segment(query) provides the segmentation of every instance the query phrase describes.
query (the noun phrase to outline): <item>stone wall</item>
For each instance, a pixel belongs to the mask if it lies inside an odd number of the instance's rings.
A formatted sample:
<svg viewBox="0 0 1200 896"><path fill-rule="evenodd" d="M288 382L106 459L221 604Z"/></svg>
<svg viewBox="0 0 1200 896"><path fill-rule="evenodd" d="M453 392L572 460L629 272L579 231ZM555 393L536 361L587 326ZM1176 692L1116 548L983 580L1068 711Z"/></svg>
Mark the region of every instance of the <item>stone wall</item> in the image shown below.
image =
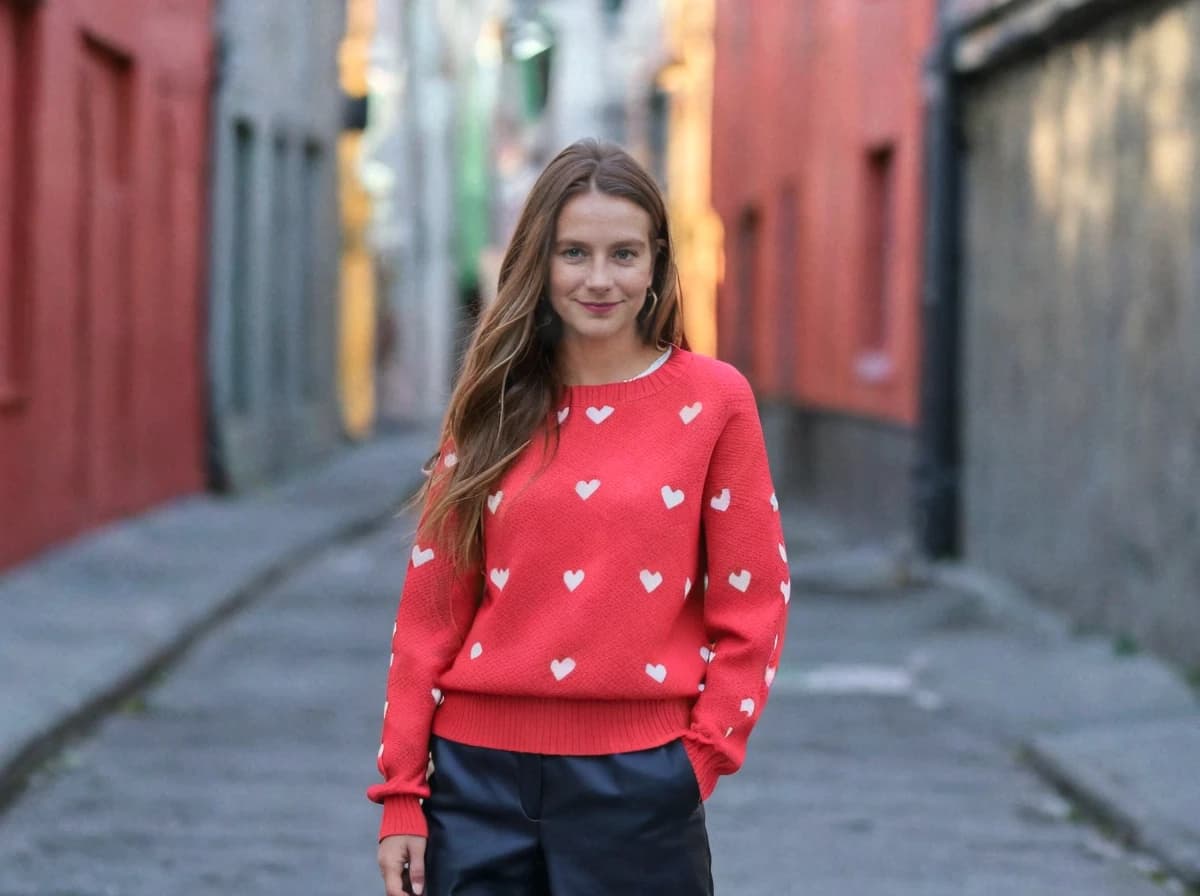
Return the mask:
<svg viewBox="0 0 1200 896"><path fill-rule="evenodd" d="M1200 2L1157 3L1109 19L1083 36L979 77L965 93L964 328L964 540L968 559L1005 574L1085 623L1131 636L1188 663L1200 662L1200 215L1196 176L1200 130Z"/></svg>

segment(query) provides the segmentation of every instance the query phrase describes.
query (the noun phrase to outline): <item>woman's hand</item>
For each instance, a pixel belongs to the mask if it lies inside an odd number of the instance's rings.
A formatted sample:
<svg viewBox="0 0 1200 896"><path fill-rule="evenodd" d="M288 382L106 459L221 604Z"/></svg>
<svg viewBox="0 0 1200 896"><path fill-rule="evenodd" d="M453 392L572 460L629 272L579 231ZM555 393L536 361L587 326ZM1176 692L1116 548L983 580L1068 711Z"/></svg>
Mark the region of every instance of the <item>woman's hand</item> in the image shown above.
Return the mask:
<svg viewBox="0 0 1200 896"><path fill-rule="evenodd" d="M378 850L378 862L384 881L387 896L405 896L410 893L420 896L424 891L425 877L424 859L425 855L426 838L413 835L396 835L384 838L380 843ZM406 866L411 890L406 887L404 879Z"/></svg>

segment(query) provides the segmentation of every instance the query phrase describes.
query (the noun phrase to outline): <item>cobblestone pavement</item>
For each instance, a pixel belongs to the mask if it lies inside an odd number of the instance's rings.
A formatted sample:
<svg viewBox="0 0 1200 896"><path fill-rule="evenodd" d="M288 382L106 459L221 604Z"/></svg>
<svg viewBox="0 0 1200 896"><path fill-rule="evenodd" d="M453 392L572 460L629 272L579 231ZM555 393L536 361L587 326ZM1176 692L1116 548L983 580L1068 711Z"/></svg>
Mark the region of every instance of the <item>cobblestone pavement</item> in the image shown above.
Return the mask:
<svg viewBox="0 0 1200 896"><path fill-rule="evenodd" d="M196 647L160 684L63 754L0 819L0 896L314 896L383 893L373 859L378 811L362 791L373 781L391 617L405 565L409 520L399 520L392 528L320 553ZM971 728L906 676L912 653L954 598L931 592L876 600L796 596L786 659L742 774L724 781L708 805L718 893L820 896L1042 896L1148 896L1165 892L1128 856L1072 816L1069 808L993 740Z"/></svg>

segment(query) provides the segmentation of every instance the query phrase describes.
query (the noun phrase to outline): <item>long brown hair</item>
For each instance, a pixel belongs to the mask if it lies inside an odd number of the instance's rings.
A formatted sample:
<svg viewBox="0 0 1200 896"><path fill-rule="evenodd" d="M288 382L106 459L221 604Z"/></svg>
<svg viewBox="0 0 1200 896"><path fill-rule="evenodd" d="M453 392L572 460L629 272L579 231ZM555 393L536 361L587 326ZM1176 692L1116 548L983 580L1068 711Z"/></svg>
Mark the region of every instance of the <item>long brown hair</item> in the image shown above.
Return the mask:
<svg viewBox="0 0 1200 896"><path fill-rule="evenodd" d="M637 319L639 333L646 345L686 345L683 335L679 283L663 196L652 178L636 160L616 144L586 138L567 147L548 164L531 188L500 268L497 294L476 325L442 425L439 451L429 462L430 476L412 503L425 506L421 529L432 532L461 570L482 554L482 516L487 494L540 429L549 440L548 418L564 391L557 361L563 327L548 298L549 269L560 211L569 199L592 190L631 201L649 213L655 258L651 287L659 301L647 300ZM441 455L452 445L457 462L448 466Z"/></svg>

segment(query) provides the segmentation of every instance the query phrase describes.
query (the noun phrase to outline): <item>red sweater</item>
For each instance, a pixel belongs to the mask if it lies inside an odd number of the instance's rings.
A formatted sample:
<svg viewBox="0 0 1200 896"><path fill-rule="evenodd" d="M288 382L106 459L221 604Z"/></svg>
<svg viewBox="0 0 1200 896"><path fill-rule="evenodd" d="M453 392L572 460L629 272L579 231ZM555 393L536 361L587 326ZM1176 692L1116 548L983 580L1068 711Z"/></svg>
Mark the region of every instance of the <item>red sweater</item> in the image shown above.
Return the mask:
<svg viewBox="0 0 1200 896"><path fill-rule="evenodd" d="M496 485L484 512L482 564L457 574L419 524L395 624L378 767L386 782L369 788L368 797L384 805L380 836L428 833L419 800L428 795L426 772L430 734L494 749L561 755L593 755L647 749L681 737L705 799L721 776L741 766L749 733L763 709L782 645L790 584L780 520L754 397L744 376L723 362L677 349L657 371L629 382L570 387L549 425L559 428L557 450L537 435ZM452 468L456 458L448 450L439 462Z"/></svg>

